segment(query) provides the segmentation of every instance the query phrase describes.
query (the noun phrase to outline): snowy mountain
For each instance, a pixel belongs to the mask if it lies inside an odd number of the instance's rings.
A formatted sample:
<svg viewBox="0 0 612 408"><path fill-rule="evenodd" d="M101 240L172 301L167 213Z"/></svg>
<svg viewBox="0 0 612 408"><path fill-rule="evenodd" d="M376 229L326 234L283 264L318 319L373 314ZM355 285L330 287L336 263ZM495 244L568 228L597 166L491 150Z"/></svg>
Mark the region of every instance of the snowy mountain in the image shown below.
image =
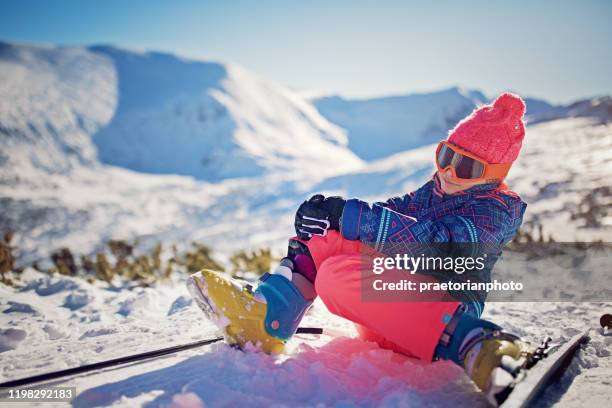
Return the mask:
<svg viewBox="0 0 612 408"><path fill-rule="evenodd" d="M249 177L281 171L295 176L314 173L326 174L353 169L360 166L360 160L346 148L346 132L323 119L313 106L289 90L234 65L187 60L168 54L135 52L104 46L85 48L43 47L1 43L0 48L0 119L2 138L3 168L19 168L21 178L28 168L49 173L69 171L75 164L96 165L97 161L147 173L189 175L202 180L219 180L232 177Z"/></svg>
<svg viewBox="0 0 612 408"><path fill-rule="evenodd" d="M348 147L365 160L378 159L401 151L423 146L444 138L457 122L479 105L492 101L479 91L454 87L443 91L423 94L412 94L380 98L364 99L346 99L335 95L315 96L310 98L323 116L333 123L347 130L349 140ZM566 106L552 104L542 99L526 97L525 101L527 106L526 121L531 124L567 117L595 117L605 121L612 120L612 104L609 97L596 98L579 102Z"/></svg>
<svg viewBox="0 0 612 408"><path fill-rule="evenodd" d="M367 160L378 159L398 152L432 143L445 137L448 131L461 119L473 110L476 105L486 102L485 96L478 91L467 91L456 87L447 90L430 93L357 100L344 99L338 96L329 96L314 100L314 104L324 117L339 126L347 130L349 137L349 148L362 158Z"/></svg>
<svg viewBox="0 0 612 408"><path fill-rule="evenodd" d="M5 179L8 172L20 178L27 174L65 173L77 165L93 165L97 162L96 149L90 137L112 119L117 102L116 73L107 57L83 49L73 48L19 46L0 42L0 173Z"/></svg>
<svg viewBox="0 0 612 408"><path fill-rule="evenodd" d="M590 99L581 100L570 104L566 106L555 106L548 110L543 110L534 114L530 123L534 123L569 117L577 118L582 117L593 118L602 123L612 122L612 97L608 96L603 96Z"/></svg>
<svg viewBox="0 0 612 408"><path fill-rule="evenodd" d="M571 104L567 107L567 112L566 116L571 117L593 117L599 119L603 122L612 122L612 97L608 96L604 96L596 98L579 101Z"/></svg>
<svg viewBox="0 0 612 408"><path fill-rule="evenodd" d="M235 65L183 60L172 55L153 53L139 54L110 47L91 47L90 51L110 57L118 73L119 87L118 107L112 121L93 137L103 162L147 173L191 175L199 179L216 180L231 177L248 177L257 176L269 171L307 172L348 170L359 166L360 162L346 147L347 139L344 131L323 119L311 105L285 88Z"/></svg>

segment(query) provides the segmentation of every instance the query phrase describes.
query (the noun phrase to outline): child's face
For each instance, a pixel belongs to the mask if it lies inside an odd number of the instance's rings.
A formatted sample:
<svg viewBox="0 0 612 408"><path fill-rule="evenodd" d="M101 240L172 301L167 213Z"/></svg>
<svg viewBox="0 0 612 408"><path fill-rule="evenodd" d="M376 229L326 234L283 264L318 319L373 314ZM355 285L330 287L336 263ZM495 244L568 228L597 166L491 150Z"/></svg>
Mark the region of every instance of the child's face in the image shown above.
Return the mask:
<svg viewBox="0 0 612 408"><path fill-rule="evenodd" d="M487 181L473 182L467 181L463 181L459 183L453 178L450 169L445 170L447 171L438 171L438 175L440 180L442 190L447 194L454 194L479 184L483 184Z"/></svg>

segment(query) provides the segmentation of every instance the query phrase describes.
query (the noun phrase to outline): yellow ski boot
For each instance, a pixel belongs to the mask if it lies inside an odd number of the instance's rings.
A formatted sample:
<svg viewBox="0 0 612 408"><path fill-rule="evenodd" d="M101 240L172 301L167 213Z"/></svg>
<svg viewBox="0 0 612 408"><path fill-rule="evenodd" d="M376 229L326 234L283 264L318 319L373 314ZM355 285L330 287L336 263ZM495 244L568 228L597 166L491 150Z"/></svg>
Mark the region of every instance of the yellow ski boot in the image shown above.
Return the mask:
<svg viewBox="0 0 612 408"><path fill-rule="evenodd" d="M522 341L516 336L496 330L484 332L468 341L461 349L460 354L465 371L476 384L485 394L490 403L496 406L503 402L511 390L511 386L519 372L527 367L534 350L528 343Z"/></svg>
<svg viewBox="0 0 612 408"><path fill-rule="evenodd" d="M205 269L190 276L187 283L190 292L197 304L214 324L222 331L227 342L242 348L250 344L267 353L281 353L287 340L295 333L302 317L312 302L306 300L288 278L279 274L265 274L261 279L257 290L253 291L251 285L227 277L219 272Z"/></svg>
<svg viewBox="0 0 612 408"><path fill-rule="evenodd" d="M536 350L516 336L502 331L501 327L489 321L480 318L470 310L469 304L461 304L448 323L441 336L435 352L435 359L442 360L450 360L463 367L467 374L483 392L491 404L496 406L506 399L517 379L523 374L523 370L530 368L537 359Z"/></svg>

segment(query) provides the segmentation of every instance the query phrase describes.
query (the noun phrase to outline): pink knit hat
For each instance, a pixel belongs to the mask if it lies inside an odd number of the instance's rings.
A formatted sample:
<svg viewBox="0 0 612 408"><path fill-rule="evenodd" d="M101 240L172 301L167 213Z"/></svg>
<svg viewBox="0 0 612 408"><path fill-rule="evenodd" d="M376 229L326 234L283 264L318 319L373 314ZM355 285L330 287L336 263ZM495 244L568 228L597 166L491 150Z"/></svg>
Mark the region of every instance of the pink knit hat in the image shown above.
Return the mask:
<svg viewBox="0 0 612 408"><path fill-rule="evenodd" d="M457 124L455 128L449 132L448 141L474 154L490 163L511 163L515 161L519 153L525 133L525 126L523 120L526 108L524 101L517 95L510 93L504 93L497 98L492 105L487 105L477 108L467 117Z"/></svg>

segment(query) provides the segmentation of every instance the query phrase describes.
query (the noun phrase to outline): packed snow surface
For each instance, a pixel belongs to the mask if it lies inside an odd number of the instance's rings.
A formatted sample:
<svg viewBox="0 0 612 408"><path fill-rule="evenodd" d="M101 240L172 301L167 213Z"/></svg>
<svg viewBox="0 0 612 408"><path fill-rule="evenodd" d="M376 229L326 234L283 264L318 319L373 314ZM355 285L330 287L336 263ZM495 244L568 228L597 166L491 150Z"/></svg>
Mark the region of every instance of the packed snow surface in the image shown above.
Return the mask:
<svg viewBox="0 0 612 408"><path fill-rule="evenodd" d="M376 344L357 339L351 323L330 314L319 301L302 322L303 327L322 327L330 329L333 336L298 335L290 342L285 355L271 356L253 351L243 352L220 343L143 363L74 378L63 384L77 386L78 395L71 405L78 407L111 405L129 407L137 405L191 407L233 406L247 403L251 406L455 406L487 406L485 400L461 369L448 362L428 364L379 348ZM25 286L18 290L1 286L0 308L2 320L0 381L8 380L213 337L218 333L188 296L183 277L147 288L114 288L101 284L90 284L78 278L53 277L28 269L23 276ZM612 303L490 303L484 316L535 343L548 334L557 340L566 340L583 330L596 327L599 314L612 307ZM612 337L598 329L591 329L591 343L578 356L562 380L543 397L544 404L560 403L564 406L603 406L609 395L610 349Z"/></svg>

